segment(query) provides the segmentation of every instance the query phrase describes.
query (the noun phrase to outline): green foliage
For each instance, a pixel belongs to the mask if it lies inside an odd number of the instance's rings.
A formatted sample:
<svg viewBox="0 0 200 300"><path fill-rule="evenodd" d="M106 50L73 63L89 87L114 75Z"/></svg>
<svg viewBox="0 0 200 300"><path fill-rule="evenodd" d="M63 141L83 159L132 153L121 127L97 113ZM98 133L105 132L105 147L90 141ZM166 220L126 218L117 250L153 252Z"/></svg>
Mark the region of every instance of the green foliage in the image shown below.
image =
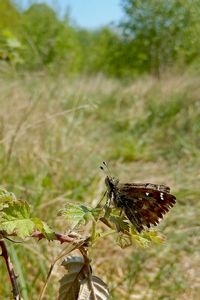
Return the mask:
<svg viewBox="0 0 200 300"><path fill-rule="evenodd" d="M2 0L4 1L0 1L0 32L3 30L11 30L15 32L18 27L20 19L20 14L13 4L12 1L8 0Z"/></svg>
<svg viewBox="0 0 200 300"><path fill-rule="evenodd" d="M141 135L144 139L143 150L148 142L150 144L155 143L153 148L157 147L157 151L155 152L163 157L168 157L173 161L181 158L185 156L187 151L189 151L191 156L197 155L196 151L190 151L189 148L199 146L199 141L197 137L199 133L200 128L198 124L198 121L200 117L200 113L198 109L196 110L191 118L190 112L191 108L191 99L189 99L180 92L180 96L175 94L170 98L165 101L158 103L155 98L150 99L146 106L146 113L144 117L136 122L130 130L138 140ZM151 129L147 136L145 133ZM196 106L195 101L192 105Z"/></svg>
<svg viewBox="0 0 200 300"><path fill-rule="evenodd" d="M10 193L3 189L0 189L0 231L3 231L5 235L15 235L21 238L24 238L32 235L35 230L40 230L46 237L51 238L53 237L53 233L49 226L42 221L38 218L33 218L31 214L30 206L26 201L22 200L17 200L15 196L11 193Z"/></svg>
<svg viewBox="0 0 200 300"><path fill-rule="evenodd" d="M199 47L199 42L196 36L199 36L200 28L198 24L199 12L199 0L193 1L164 1L154 0L150 1L134 0L126 0L121 3L126 16L121 25L127 38L127 53L129 53L129 59L130 67L142 72L147 71L159 75L164 68L172 65L176 62L190 61L198 55L197 50Z"/></svg>
<svg viewBox="0 0 200 300"><path fill-rule="evenodd" d="M89 221L94 220L95 220L94 217L95 215L97 218L96 212L98 212L94 209L81 205L76 204L68 203L65 209L60 211L59 214L59 215L64 215L71 228L72 229L73 229L80 226L82 224L87 224Z"/></svg>
<svg viewBox="0 0 200 300"><path fill-rule="evenodd" d="M154 233L154 239L151 238L152 233L146 233L141 237L132 226L125 217L120 214L119 210L113 209L109 206L100 207L100 203L93 209L84 205L68 204L65 210L60 211L59 216L64 215L73 228L69 229L79 230L82 224L92 223L89 237L85 238L80 236L75 232L68 236L56 233L51 230L47 224L43 222L40 218L32 217L29 204L25 201L16 199L13 194L1 188L0 193L0 227L1 241L0 246L2 250L2 255L6 261L9 260L5 243L3 239L11 236L15 236L23 239L29 237L34 237L45 238L49 240L60 239L60 242L67 242L68 244L61 252L52 265L51 265L47 280L42 290L40 298L44 295L54 266L59 260L74 250L78 249L83 256L73 258L67 257L62 264L68 272L60 280L59 299L66 299L67 294L69 299L90 299L90 295L98 295L99 299L105 300L108 299L109 294L107 286L100 278L92 275L92 269L90 264L90 260L87 255L87 248L92 246L99 239L105 238L106 234L116 234L116 241L121 248L129 247L134 242L138 242L140 245L147 246L149 241L156 240L156 242L161 241ZM107 233L103 230L97 234L97 227L99 222L104 223L109 229ZM7 265L9 275L14 271L11 261ZM13 291L13 297L15 298L19 295L18 288ZM17 284L13 278L12 285L16 287ZM77 237L77 241L73 239ZM13 276L15 279L15 272Z"/></svg>
<svg viewBox="0 0 200 300"><path fill-rule="evenodd" d="M115 235L116 242L121 248L125 248L131 245L136 242L140 245L144 246L148 246L151 241L158 242L156 243L162 242L162 238L158 234L154 232L147 232L140 235L130 223L127 218L122 215L120 210L106 205L107 206L102 207L98 205L96 208L90 208L80 204L81 205L70 203L68 203L65 209L60 210L59 215L65 217L71 230L77 230L92 221L92 231L90 239L91 243L96 242L99 238L103 238L106 234L111 234ZM97 230L98 223L99 221L103 222L109 228L108 233Z"/></svg>
<svg viewBox="0 0 200 300"><path fill-rule="evenodd" d="M60 19L54 10L46 4L33 3L25 12L18 10L11 2L7 0L0 3L0 30L6 49L1 42L0 49L0 58L9 59L14 67L18 66L20 70L47 70L53 73L64 73L69 75L102 73L108 76L123 78L133 78L142 73L150 73L160 77L164 69L187 67L189 65L199 66L199 49L200 45L199 38L200 31L199 18L199 11L200 0L191 1L187 0L183 1L158 1L125 0L121 2L124 16L120 23L112 27L107 26L94 31L78 28L72 25L69 14L65 19ZM3 32L10 32L12 37L3 38Z"/></svg>
<svg viewBox="0 0 200 300"><path fill-rule="evenodd" d="M23 64L22 51L23 47L20 41L19 40L11 31L7 30L3 30L1 35L0 36L0 59L5 61L9 63L12 67L16 68L17 65L21 65Z"/></svg>
<svg viewBox="0 0 200 300"><path fill-rule="evenodd" d="M65 67L64 67L67 71L72 72L75 67L74 61L76 58L76 54L78 50L78 44L77 46L74 30L67 24L67 20L63 21L60 21L53 10L44 4L36 4L31 6L28 10L24 12L21 25L21 30L23 35L23 41L26 46L24 53L24 55L27 67L35 69L50 65L53 61L55 64L65 60Z"/></svg>
<svg viewBox="0 0 200 300"><path fill-rule="evenodd" d="M28 204L24 201L15 201L6 208L4 208L0 215L0 230L5 231L8 235L15 234L21 238L24 238L31 235L35 228L35 225L30 216L30 210Z"/></svg>
<svg viewBox="0 0 200 300"><path fill-rule="evenodd" d="M37 5L33 5L25 12L22 21L24 34L24 41L26 42L27 48L25 54L25 59L27 63L31 64L30 67L42 67L52 61L53 55L54 57L54 52L55 38L58 32L59 28L59 23L56 16L55 12L46 5L44 4Z"/></svg>
<svg viewBox="0 0 200 300"><path fill-rule="evenodd" d="M129 162L139 160L145 156L144 149L142 145L140 145L133 135L126 135L123 133L116 133L116 134L113 138L113 139L112 143L116 144L115 148L109 153L109 158L114 160L118 158L119 156L125 162ZM120 142L120 143L118 142L119 140Z"/></svg>
<svg viewBox="0 0 200 300"><path fill-rule="evenodd" d="M16 198L14 194L9 192L6 190L2 188L0 188L0 211L6 207L8 207L10 202L15 202L16 200Z"/></svg>
<svg viewBox="0 0 200 300"><path fill-rule="evenodd" d="M0 63L5 63L5 67L10 65L12 67L11 71L16 68L17 65L19 65L23 64L23 59L21 55L21 52L23 47L20 40L18 32L21 15L9 0L5 0L0 2Z"/></svg>
<svg viewBox="0 0 200 300"><path fill-rule="evenodd" d="M192 298L197 299L199 295L198 278L199 255L198 230L200 205L199 198L199 139L200 133L199 76L193 74L176 76L170 73L160 80L150 77L126 83L102 77L70 79L63 76L48 77L30 76L8 79L1 79L1 142L0 148L1 154L1 184L30 203L34 209L31 213L31 219L38 217L46 221L60 232L69 232L68 217L57 216L57 212L67 203L74 203L78 221L82 219L77 229L78 233L90 235L88 251L93 271L108 284L114 299L122 299L127 300L131 297L158 299L165 295L169 298L178 299L187 296L191 299L191 292L188 285L193 289ZM170 186L177 197L177 205L160 225L159 229L167 236L167 243L157 243L162 237L151 232L138 235L125 219L120 214L119 210L111 208L104 211L105 198L101 203L101 211L94 214L94 208L103 195L105 188L103 181L104 175L97 169L102 160L108 160L112 174L122 181L164 183ZM56 240L48 242L49 238L44 238L38 242L36 238L41 238L41 234L34 237L26 238L26 243L13 243L6 240L9 252L13 249L14 268L20 262L17 272L26 282L22 287L30 297L24 298L38 299L38 293L47 275L51 261L66 244ZM46 295L53 300L57 291L55 282L62 277L59 267L54 273ZM1 296L9 299L10 286L0 285ZM0 269L0 276L3 282L7 282L7 275L3 266ZM33 104L30 116L25 119L23 110ZM134 155L128 160L123 157L127 147L130 155L133 148ZM3 208L7 207L8 192L3 192ZM70 250L75 249L77 245L71 235ZM4 169L9 150L11 152L8 168ZM24 120L20 130L16 131L21 120ZM195 276L190 278L187 273L192 271ZM89 218L84 218L85 214L82 205L86 207L85 211ZM10 239L19 240L19 238L6 235ZM117 155L113 155L116 149L120 149ZM38 222L35 228L41 232Z"/></svg>
<svg viewBox="0 0 200 300"><path fill-rule="evenodd" d="M123 62L121 62L121 60L123 56L121 51L121 47L120 43L119 36L113 29L108 27L105 27L95 32L94 31L92 49L91 47L90 51L92 54L93 60L90 67L90 72L98 73L101 72L109 76L121 76L123 72L122 70L123 66Z"/></svg>

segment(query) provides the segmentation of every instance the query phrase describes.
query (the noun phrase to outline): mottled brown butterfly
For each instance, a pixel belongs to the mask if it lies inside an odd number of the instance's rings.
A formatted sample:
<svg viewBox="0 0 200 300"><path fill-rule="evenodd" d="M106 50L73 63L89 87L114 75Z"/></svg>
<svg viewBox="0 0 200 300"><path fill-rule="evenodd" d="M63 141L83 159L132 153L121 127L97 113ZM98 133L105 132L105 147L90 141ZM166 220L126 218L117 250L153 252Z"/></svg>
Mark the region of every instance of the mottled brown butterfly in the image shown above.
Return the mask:
<svg viewBox="0 0 200 300"><path fill-rule="evenodd" d="M115 207L120 208L124 212L126 216L134 226L139 233L146 227L150 228L152 224L156 226L163 217L176 202L176 197L170 193L170 188L164 185L159 185L148 183L119 183L119 180L109 176L105 177L105 183L107 187L107 197L109 201L113 203ZM102 166L101 169L105 169ZM106 165L105 161L103 164Z"/></svg>

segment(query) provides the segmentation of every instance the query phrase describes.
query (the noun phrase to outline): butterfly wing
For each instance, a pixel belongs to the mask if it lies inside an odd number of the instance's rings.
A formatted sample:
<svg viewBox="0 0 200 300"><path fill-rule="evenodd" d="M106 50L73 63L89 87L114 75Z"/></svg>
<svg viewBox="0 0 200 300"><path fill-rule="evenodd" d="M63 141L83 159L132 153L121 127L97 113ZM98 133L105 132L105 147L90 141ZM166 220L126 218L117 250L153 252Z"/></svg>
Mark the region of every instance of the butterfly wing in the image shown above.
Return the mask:
<svg viewBox="0 0 200 300"><path fill-rule="evenodd" d="M171 207L175 204L176 200L175 196L171 195L169 187L163 185L145 184L119 184L116 188L116 201L117 206L123 209L127 217L140 233L145 227L149 227L152 225L157 225L162 217L163 219L164 214L168 212Z"/></svg>

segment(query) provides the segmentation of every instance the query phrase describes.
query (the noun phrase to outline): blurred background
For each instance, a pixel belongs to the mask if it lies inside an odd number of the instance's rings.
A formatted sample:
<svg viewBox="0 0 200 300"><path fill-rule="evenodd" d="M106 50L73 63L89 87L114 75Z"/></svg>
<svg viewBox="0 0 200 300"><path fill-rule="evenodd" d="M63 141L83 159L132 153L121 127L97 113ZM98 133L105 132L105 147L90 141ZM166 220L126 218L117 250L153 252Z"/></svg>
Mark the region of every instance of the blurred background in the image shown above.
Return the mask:
<svg viewBox="0 0 200 300"><path fill-rule="evenodd" d="M200 176L200 33L200 0L156 0L142 1L138 0L54 1L2 0L0 4L0 185L31 203L35 215L48 222L56 231L65 232L67 228L65 221L55 216L68 200L95 206L105 192L104 175L99 169L100 162L107 161L113 174L123 182L149 182L169 185L173 194L177 196L177 204L156 229L166 237L166 242L161 245L152 244L150 248L134 246L122 250L110 237L98 242L91 251L93 271L108 284L112 299L148 299L152 300L199 299L200 289L200 256L199 252L200 198L199 184ZM24 299L37 299L52 260L60 250L60 243L54 245L30 240L22 244L8 245L18 273ZM54 282L48 291L49 299L55 299L58 288L59 270L54 275ZM9 300L11 289L9 285L0 285L0 295ZM4 264L0 262L1 282L8 282Z"/></svg>

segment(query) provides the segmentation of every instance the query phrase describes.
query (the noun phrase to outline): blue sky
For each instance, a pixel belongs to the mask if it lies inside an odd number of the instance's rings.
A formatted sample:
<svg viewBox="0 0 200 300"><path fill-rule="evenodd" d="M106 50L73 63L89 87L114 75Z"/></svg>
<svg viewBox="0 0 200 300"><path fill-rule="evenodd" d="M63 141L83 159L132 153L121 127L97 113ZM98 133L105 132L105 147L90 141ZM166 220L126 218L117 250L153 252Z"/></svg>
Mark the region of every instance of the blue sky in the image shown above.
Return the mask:
<svg viewBox="0 0 200 300"><path fill-rule="evenodd" d="M45 2L54 7L63 15L67 10L67 8L70 8L70 15L73 22L74 23L79 26L91 29L97 28L104 25L110 24L110 23L119 21L122 16L122 10L120 4L121 0L42 0L16 0L23 8L27 8L28 4L37 2L38 3Z"/></svg>

